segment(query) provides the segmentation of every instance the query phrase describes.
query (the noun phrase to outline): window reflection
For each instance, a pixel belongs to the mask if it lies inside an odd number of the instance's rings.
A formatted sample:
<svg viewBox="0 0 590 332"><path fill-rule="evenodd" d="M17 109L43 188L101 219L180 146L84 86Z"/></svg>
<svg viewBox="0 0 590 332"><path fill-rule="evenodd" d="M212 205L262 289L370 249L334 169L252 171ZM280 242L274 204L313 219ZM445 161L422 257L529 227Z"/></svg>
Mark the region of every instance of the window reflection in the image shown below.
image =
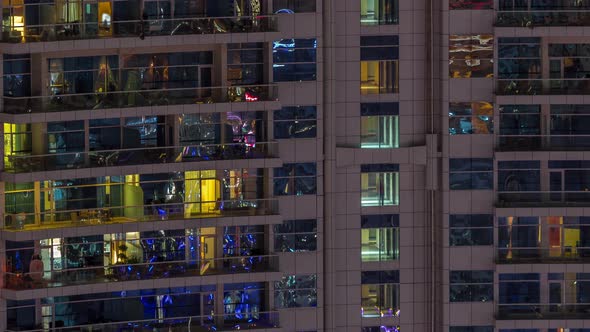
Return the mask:
<svg viewBox="0 0 590 332"><path fill-rule="evenodd" d="M488 102L473 102L471 103L450 103L449 108L449 134L452 135L475 134L493 134L493 105Z"/></svg>
<svg viewBox="0 0 590 332"><path fill-rule="evenodd" d="M493 76L493 35L451 35L449 42L449 69L451 78L489 78Z"/></svg>

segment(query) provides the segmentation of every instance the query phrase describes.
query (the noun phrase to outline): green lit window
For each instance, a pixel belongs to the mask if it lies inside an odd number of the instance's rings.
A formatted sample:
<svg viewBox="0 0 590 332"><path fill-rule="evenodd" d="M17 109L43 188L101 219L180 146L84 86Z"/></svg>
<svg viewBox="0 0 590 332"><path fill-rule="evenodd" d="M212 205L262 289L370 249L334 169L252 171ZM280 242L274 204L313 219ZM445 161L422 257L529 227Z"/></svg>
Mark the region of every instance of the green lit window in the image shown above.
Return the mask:
<svg viewBox="0 0 590 332"><path fill-rule="evenodd" d="M382 165L362 165L361 182L361 205L365 207L376 206L390 206L399 204L399 176L398 165L388 164L384 164Z"/></svg>

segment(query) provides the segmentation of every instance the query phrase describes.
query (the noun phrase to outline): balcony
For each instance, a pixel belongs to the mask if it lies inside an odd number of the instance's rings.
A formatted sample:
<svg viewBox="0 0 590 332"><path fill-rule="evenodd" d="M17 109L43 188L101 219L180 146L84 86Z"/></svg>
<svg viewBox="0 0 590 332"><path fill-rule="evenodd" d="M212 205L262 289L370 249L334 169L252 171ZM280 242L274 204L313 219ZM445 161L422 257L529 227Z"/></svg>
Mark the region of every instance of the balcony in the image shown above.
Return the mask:
<svg viewBox="0 0 590 332"><path fill-rule="evenodd" d="M502 152L503 151L583 151L590 150L590 135L499 135L498 145L496 151Z"/></svg>
<svg viewBox="0 0 590 332"><path fill-rule="evenodd" d="M48 271L42 273L4 273L5 282L4 288L14 290L49 288L88 284L170 278L249 273L278 272L278 255L273 255L232 257L191 261L179 261L157 262L137 264L119 264L115 265Z"/></svg>
<svg viewBox="0 0 590 332"><path fill-rule="evenodd" d="M528 96L533 95L582 95L590 93L590 79L498 79L496 94L499 95L524 95Z"/></svg>
<svg viewBox="0 0 590 332"><path fill-rule="evenodd" d="M157 147L100 151L19 156L15 155L9 155L5 164L4 172L13 173L24 173L44 171L50 171L85 168L109 167L152 164L163 164L206 161L253 159L271 158L278 155L278 146L276 142L239 143L170 147Z"/></svg>
<svg viewBox="0 0 590 332"><path fill-rule="evenodd" d="M175 203L163 203L135 206L131 205L74 210L56 210L37 213L30 213L8 214L5 218L5 229L13 231L25 231L73 227L119 224L138 222L157 222L171 220L185 220L209 218L278 215L278 199L256 199L244 200L225 200ZM198 207L201 212L196 213L191 211Z"/></svg>
<svg viewBox="0 0 590 332"><path fill-rule="evenodd" d="M577 191L573 192L569 191L555 191L553 192L498 192L498 200L496 203L496 207L501 208L524 207L590 207L590 191Z"/></svg>
<svg viewBox="0 0 590 332"><path fill-rule="evenodd" d="M30 329L13 329L9 326L6 332L51 332L55 331L64 332L96 331L107 332L132 331L169 332L174 332L197 331L201 332L212 331L234 331L279 328L279 312L275 311L261 312L243 314L195 316L144 320L120 322L95 322L84 325L69 326L65 327Z"/></svg>
<svg viewBox="0 0 590 332"><path fill-rule="evenodd" d="M87 110L138 107L201 104L276 101L278 97L278 85L249 85L244 86L193 88L140 90L128 91L114 91L102 93L72 94L45 96L21 97L3 97L3 113L14 114L40 113Z"/></svg>
<svg viewBox="0 0 590 332"><path fill-rule="evenodd" d="M517 320L546 319L587 319L590 314L590 304L517 304L502 304L498 306L498 310L496 314L496 319L501 320Z"/></svg>
<svg viewBox="0 0 590 332"><path fill-rule="evenodd" d="M274 32L278 31L277 16L251 16L175 18L177 19L162 18L142 20L135 20L79 23L78 21L39 25L28 25L24 23L22 16L11 16L5 19L8 24L2 26L2 43L14 43L49 42L55 41L135 37L142 38L153 36L167 36L213 34Z"/></svg>
<svg viewBox="0 0 590 332"><path fill-rule="evenodd" d="M536 248L532 247L526 248L498 248L496 254L496 263L501 264L525 264L548 263L585 263L590 261L590 248L580 247L567 247L548 248Z"/></svg>
<svg viewBox="0 0 590 332"><path fill-rule="evenodd" d="M557 26L563 27L582 26L590 26L590 11L586 10L561 10L557 11L541 10L536 10L534 11L498 11L495 26L498 27L526 27L530 28L540 26L546 27Z"/></svg>

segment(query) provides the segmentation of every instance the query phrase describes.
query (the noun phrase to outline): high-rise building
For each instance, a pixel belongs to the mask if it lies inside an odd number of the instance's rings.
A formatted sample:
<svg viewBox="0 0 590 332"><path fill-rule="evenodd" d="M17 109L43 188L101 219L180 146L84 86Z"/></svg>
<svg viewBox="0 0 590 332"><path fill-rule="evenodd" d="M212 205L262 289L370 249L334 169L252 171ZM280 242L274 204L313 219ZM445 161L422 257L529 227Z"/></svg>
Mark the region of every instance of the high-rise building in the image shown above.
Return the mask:
<svg viewBox="0 0 590 332"><path fill-rule="evenodd" d="M590 54L590 0L3 0L0 45L2 68L0 195L0 331L129 331L138 332L262 330L292 332L332 331L373 332L590 332L590 153Z"/></svg>

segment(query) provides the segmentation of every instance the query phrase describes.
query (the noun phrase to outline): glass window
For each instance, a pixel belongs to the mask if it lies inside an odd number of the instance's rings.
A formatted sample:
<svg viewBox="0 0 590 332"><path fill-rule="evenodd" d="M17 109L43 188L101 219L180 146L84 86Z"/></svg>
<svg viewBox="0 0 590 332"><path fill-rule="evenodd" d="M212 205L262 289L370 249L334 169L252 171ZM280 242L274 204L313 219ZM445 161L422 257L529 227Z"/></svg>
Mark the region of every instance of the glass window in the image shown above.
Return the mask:
<svg viewBox="0 0 590 332"><path fill-rule="evenodd" d="M399 103L361 103L361 148L395 148L399 147Z"/></svg>
<svg viewBox="0 0 590 332"><path fill-rule="evenodd" d="M399 69L399 49L398 51L399 41L398 36L363 36L361 39L361 61L360 65L361 77L361 94L365 95L370 94L399 93L399 79L398 75Z"/></svg>
<svg viewBox="0 0 590 332"><path fill-rule="evenodd" d="M374 326L370 327L362 327L361 332L399 332L401 331L399 326Z"/></svg>
<svg viewBox="0 0 590 332"><path fill-rule="evenodd" d="M483 214L453 214L449 216L449 242L450 246L486 246L493 245L493 215Z"/></svg>
<svg viewBox="0 0 590 332"><path fill-rule="evenodd" d="M3 54L3 95L6 97L23 97L31 95L31 71L30 54Z"/></svg>
<svg viewBox="0 0 590 332"><path fill-rule="evenodd" d="M227 79L230 85L249 85L262 84L264 81L263 71L264 63L264 47L263 43L243 43L239 44L227 44Z"/></svg>
<svg viewBox="0 0 590 332"><path fill-rule="evenodd" d="M30 124L18 124L4 123L3 127L4 131L3 140L4 138L4 156L5 168L14 168L18 169L20 160L13 157L14 156L24 156L32 153L32 132Z"/></svg>
<svg viewBox="0 0 590 332"><path fill-rule="evenodd" d="M273 0L273 9L275 13L294 13L315 12L316 10L316 0Z"/></svg>
<svg viewBox="0 0 590 332"><path fill-rule="evenodd" d="M498 186L497 190L500 192L513 192L536 191L540 191L540 180L541 176L540 171L540 161L498 161Z"/></svg>
<svg viewBox="0 0 590 332"><path fill-rule="evenodd" d="M361 313L362 317L386 317L399 316L399 271L363 271L361 274Z"/></svg>
<svg viewBox="0 0 590 332"><path fill-rule="evenodd" d="M493 105L488 102L472 102L470 103L450 103L449 108L449 135L475 134L493 134L494 130L493 117Z"/></svg>
<svg viewBox="0 0 590 332"><path fill-rule="evenodd" d="M226 321L230 321L246 319L254 319L261 316L258 313L266 311L265 291L264 283L237 283L235 284L224 284L223 289L224 318Z"/></svg>
<svg viewBox="0 0 590 332"><path fill-rule="evenodd" d="M376 261L380 261L395 260L399 258L399 215L363 215L361 218L361 258L363 262Z"/></svg>
<svg viewBox="0 0 590 332"><path fill-rule="evenodd" d="M493 9L493 0L449 0L449 8L452 10L474 10ZM470 332L476 332L474 331L470 330ZM469 331L464 331L467 332Z"/></svg>
<svg viewBox="0 0 590 332"><path fill-rule="evenodd" d="M521 216L517 217L498 217L498 257L504 260L517 259L538 258L540 254L539 248L541 243L540 233L541 229L540 221L540 217L530 217Z"/></svg>
<svg viewBox="0 0 590 332"><path fill-rule="evenodd" d="M386 25L397 24L399 21L399 13L398 0L361 0L361 25Z"/></svg>
<svg viewBox="0 0 590 332"><path fill-rule="evenodd" d="M516 273L514 274L499 274L499 304L521 304L523 303L536 304L540 303L540 274L536 273ZM531 310L527 307L515 307L514 310Z"/></svg>
<svg viewBox="0 0 590 332"><path fill-rule="evenodd" d="M274 283L275 295L275 305L279 308L313 307L317 307L317 296L316 275L289 275Z"/></svg>
<svg viewBox="0 0 590 332"><path fill-rule="evenodd" d="M399 205L399 167L395 164L384 164L380 165L361 165L361 206L382 206ZM388 166L381 169L373 166Z"/></svg>
<svg viewBox="0 0 590 332"><path fill-rule="evenodd" d="M492 326L450 326L449 328L449 332L494 332L494 327Z"/></svg>
<svg viewBox="0 0 590 332"><path fill-rule="evenodd" d="M486 190L493 189L493 159L481 158L466 159L466 158L449 159L450 166L449 185L451 190L473 190L484 189Z"/></svg>
<svg viewBox="0 0 590 332"><path fill-rule="evenodd" d="M586 147L590 146L588 135L590 135L590 129L588 129L590 125L590 107L587 105L551 105L550 127L551 141L551 146L564 148L571 147Z"/></svg>
<svg viewBox="0 0 590 332"><path fill-rule="evenodd" d="M468 270L466 271L450 271L450 302L488 302L493 301L493 271L478 271L476 270L472 271Z"/></svg>
<svg viewBox="0 0 590 332"><path fill-rule="evenodd" d="M523 149L537 148L541 146L541 109L540 105L500 105L499 109L500 117L500 131L499 144L501 148L513 150Z"/></svg>
<svg viewBox="0 0 590 332"><path fill-rule="evenodd" d="M279 196L290 195L301 195L316 194L317 188L317 182L316 178L317 172L315 163L299 163L295 164L285 164L283 167L274 169L274 194Z"/></svg>
<svg viewBox="0 0 590 332"><path fill-rule="evenodd" d="M273 42L273 72L274 82L303 81L312 81L316 80L316 61L317 43L316 39L283 39Z"/></svg>
<svg viewBox="0 0 590 332"><path fill-rule="evenodd" d="M451 78L489 78L493 77L493 35L451 35L449 42L449 72Z"/></svg>
<svg viewBox="0 0 590 332"><path fill-rule="evenodd" d="M317 221L314 219L308 219L304 220L287 220L278 225L274 225L274 236L275 240L274 245L274 250L277 252L296 252L315 251L317 248Z"/></svg>
<svg viewBox="0 0 590 332"><path fill-rule="evenodd" d="M297 107L284 107L280 110L274 111L274 135L275 139L306 138L315 138L317 134L317 111L316 106L299 106Z"/></svg>

